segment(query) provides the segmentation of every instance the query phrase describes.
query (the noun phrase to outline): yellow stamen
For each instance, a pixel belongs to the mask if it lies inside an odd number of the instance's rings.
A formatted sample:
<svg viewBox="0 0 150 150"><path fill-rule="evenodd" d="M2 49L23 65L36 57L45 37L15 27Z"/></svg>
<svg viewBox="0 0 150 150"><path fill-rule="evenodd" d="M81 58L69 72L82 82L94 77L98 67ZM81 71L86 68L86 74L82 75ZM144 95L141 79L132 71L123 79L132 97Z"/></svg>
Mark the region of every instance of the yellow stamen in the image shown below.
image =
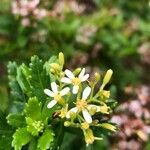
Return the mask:
<svg viewBox="0 0 150 150"><path fill-rule="evenodd" d="M79 85L81 82L82 81L78 78L76 77L72 79L72 84L75 85Z"/></svg>
<svg viewBox="0 0 150 150"><path fill-rule="evenodd" d="M62 98L60 94L56 94L54 97L54 98L56 101L60 101Z"/></svg>
<svg viewBox="0 0 150 150"><path fill-rule="evenodd" d="M82 110L86 108L87 106L87 102L86 101L81 99L82 100L78 100L76 104L77 108L80 110Z"/></svg>

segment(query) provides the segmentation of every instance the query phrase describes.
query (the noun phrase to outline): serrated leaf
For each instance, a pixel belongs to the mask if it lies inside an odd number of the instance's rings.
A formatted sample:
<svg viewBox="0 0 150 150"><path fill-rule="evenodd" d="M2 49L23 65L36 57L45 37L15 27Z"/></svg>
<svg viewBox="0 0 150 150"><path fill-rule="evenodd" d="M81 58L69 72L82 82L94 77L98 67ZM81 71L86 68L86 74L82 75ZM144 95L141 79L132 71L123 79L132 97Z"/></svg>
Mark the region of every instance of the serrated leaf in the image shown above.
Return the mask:
<svg viewBox="0 0 150 150"><path fill-rule="evenodd" d="M23 127L25 124L25 120L23 115L21 114L9 114L7 117L7 123L12 126L15 127Z"/></svg>
<svg viewBox="0 0 150 150"><path fill-rule="evenodd" d="M11 101L19 101L21 102L26 101L25 98L24 94L19 85L16 78L17 74L17 64L14 62L9 62L7 67L8 69L8 73L9 85L11 89Z"/></svg>
<svg viewBox="0 0 150 150"><path fill-rule="evenodd" d="M32 92L34 96L38 96L37 97L40 101L44 101L42 100L46 99L46 95L44 94L44 90L49 84L49 78L46 74L46 70L43 67L44 63L36 56L32 56L34 57L31 57L31 61L30 66L29 64L31 70L31 74L30 83L32 87Z"/></svg>
<svg viewBox="0 0 150 150"><path fill-rule="evenodd" d="M54 140L54 134L52 130L48 129L46 129L41 137L39 138L38 143L38 148L41 150L45 150L49 149L52 145L52 143Z"/></svg>
<svg viewBox="0 0 150 150"><path fill-rule="evenodd" d="M31 97L33 98L29 98L28 103L27 103L24 111L27 117L29 117L33 119L34 120L40 120L41 118L41 103L39 103L38 99L35 97Z"/></svg>
<svg viewBox="0 0 150 150"><path fill-rule="evenodd" d="M20 86L24 93L28 95L29 97L32 93L31 90L31 86L29 82L23 72L24 67L23 69L24 66L22 65L18 67L17 70L17 77L16 78Z"/></svg>
<svg viewBox="0 0 150 150"><path fill-rule="evenodd" d="M15 150L21 150L22 146L27 145L25 144L29 143L32 138L31 134L28 132L26 127L22 128L17 129L13 136L12 146L13 146Z"/></svg>

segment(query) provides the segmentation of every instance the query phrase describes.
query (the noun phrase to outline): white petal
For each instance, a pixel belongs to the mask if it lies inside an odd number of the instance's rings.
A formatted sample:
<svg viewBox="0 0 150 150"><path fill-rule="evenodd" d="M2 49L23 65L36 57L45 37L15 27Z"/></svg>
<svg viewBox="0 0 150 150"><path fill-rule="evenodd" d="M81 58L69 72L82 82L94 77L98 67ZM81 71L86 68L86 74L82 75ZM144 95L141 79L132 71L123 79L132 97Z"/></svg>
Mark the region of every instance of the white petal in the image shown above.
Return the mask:
<svg viewBox="0 0 150 150"><path fill-rule="evenodd" d="M71 83L71 82L70 78L63 77L61 80L61 82L67 83Z"/></svg>
<svg viewBox="0 0 150 150"><path fill-rule="evenodd" d="M74 77L74 75L70 70L66 69L65 72L66 76L70 78L71 79L75 78Z"/></svg>
<svg viewBox="0 0 150 150"><path fill-rule="evenodd" d="M70 112L72 112L77 113L78 109L79 108L75 107L71 109L67 112L66 117L66 118L70 118Z"/></svg>
<svg viewBox="0 0 150 150"><path fill-rule="evenodd" d="M97 108L96 109L96 112L99 112L100 110L100 106L92 105L94 104L89 104L87 107L88 111L89 110L93 107Z"/></svg>
<svg viewBox="0 0 150 150"><path fill-rule="evenodd" d="M82 99L86 100L90 94L91 90L91 89L88 85L84 90L82 95Z"/></svg>
<svg viewBox="0 0 150 150"><path fill-rule="evenodd" d="M59 92L58 91L57 84L54 82L52 82L51 85L52 91L55 93Z"/></svg>
<svg viewBox="0 0 150 150"><path fill-rule="evenodd" d="M83 115L84 118L87 123L92 123L92 118L88 111L85 109L82 111Z"/></svg>
<svg viewBox="0 0 150 150"><path fill-rule="evenodd" d="M85 73L85 68L83 68L80 73L78 77L81 79L84 75Z"/></svg>
<svg viewBox="0 0 150 150"><path fill-rule="evenodd" d="M44 89L44 93L49 96L52 97L54 97L54 93L50 90L48 89Z"/></svg>
<svg viewBox="0 0 150 150"><path fill-rule="evenodd" d="M79 87L80 86L77 85L73 86L73 92L72 90L73 94L77 94L79 89Z"/></svg>
<svg viewBox="0 0 150 150"><path fill-rule="evenodd" d="M70 89L71 88L68 87L64 88L64 89L60 91L60 95L63 96L67 94L70 90Z"/></svg>
<svg viewBox="0 0 150 150"><path fill-rule="evenodd" d="M88 74L84 75L84 76L80 78L83 83L85 81L89 78L89 74Z"/></svg>
<svg viewBox="0 0 150 150"><path fill-rule="evenodd" d="M56 100L53 100L49 102L47 106L48 108L52 108L57 102Z"/></svg>

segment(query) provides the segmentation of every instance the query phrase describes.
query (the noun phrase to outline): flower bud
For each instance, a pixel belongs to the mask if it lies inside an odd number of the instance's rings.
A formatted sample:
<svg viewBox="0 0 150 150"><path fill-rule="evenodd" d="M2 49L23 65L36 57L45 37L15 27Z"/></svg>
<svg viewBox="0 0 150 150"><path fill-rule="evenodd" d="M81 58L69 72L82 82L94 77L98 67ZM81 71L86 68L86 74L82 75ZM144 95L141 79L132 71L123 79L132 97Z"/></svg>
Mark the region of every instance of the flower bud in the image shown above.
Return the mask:
<svg viewBox="0 0 150 150"><path fill-rule="evenodd" d="M94 75L95 75L95 79L97 83L100 79L100 75L97 71Z"/></svg>
<svg viewBox="0 0 150 150"><path fill-rule="evenodd" d="M109 114L108 109L110 108L106 105L102 105L104 106L100 106L100 112L105 114Z"/></svg>
<svg viewBox="0 0 150 150"><path fill-rule="evenodd" d="M61 51L59 54L59 62L63 67L64 63L64 55Z"/></svg>
<svg viewBox="0 0 150 150"><path fill-rule="evenodd" d="M89 128L89 124L86 122L85 122L81 124L81 128L84 130L87 130Z"/></svg>
<svg viewBox="0 0 150 150"><path fill-rule="evenodd" d="M71 122L67 121L65 121L64 124L65 127L69 127L71 124Z"/></svg>
<svg viewBox="0 0 150 150"><path fill-rule="evenodd" d="M113 72L110 68L106 73L103 80L103 84L106 85L110 80L113 73Z"/></svg>
<svg viewBox="0 0 150 150"><path fill-rule="evenodd" d="M71 111L70 114L71 121L72 119L73 121L76 117L76 113Z"/></svg>
<svg viewBox="0 0 150 150"><path fill-rule="evenodd" d="M107 129L115 132L116 131L116 127L114 125L107 123L103 123L101 124L100 125L100 126Z"/></svg>
<svg viewBox="0 0 150 150"><path fill-rule="evenodd" d="M95 114L97 110L96 106L92 106L90 110L89 111L90 115L94 115Z"/></svg>
<svg viewBox="0 0 150 150"><path fill-rule="evenodd" d="M93 143L95 139L95 136L94 138L93 133L91 129L87 129L87 131L86 129L84 133L86 144L88 145Z"/></svg>
<svg viewBox="0 0 150 150"><path fill-rule="evenodd" d="M109 98L110 96L110 91L103 90L102 93L104 97Z"/></svg>
<svg viewBox="0 0 150 150"><path fill-rule="evenodd" d="M59 64L55 63L51 63L50 66L53 67L51 68L55 70L60 71L61 68L60 68Z"/></svg>
<svg viewBox="0 0 150 150"><path fill-rule="evenodd" d="M73 75L77 75L81 72L81 68L76 68L78 69L75 69L73 73L75 74Z"/></svg>

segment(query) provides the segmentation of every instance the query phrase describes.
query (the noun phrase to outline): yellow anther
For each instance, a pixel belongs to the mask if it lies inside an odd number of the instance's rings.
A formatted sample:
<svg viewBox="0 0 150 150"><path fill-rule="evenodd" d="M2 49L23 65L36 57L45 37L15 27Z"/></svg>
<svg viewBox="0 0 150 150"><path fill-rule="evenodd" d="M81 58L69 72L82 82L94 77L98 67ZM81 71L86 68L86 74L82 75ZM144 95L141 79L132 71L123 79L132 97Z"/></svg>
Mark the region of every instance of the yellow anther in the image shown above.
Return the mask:
<svg viewBox="0 0 150 150"><path fill-rule="evenodd" d="M80 110L82 110L86 108L87 106L87 102L86 101L81 99L82 100L78 100L76 104L77 108Z"/></svg>
<svg viewBox="0 0 150 150"><path fill-rule="evenodd" d="M82 81L78 78L76 77L72 79L72 84L75 85L79 85L81 82Z"/></svg>
<svg viewBox="0 0 150 150"><path fill-rule="evenodd" d="M56 94L54 97L54 98L56 101L60 101L62 98L60 94Z"/></svg>

